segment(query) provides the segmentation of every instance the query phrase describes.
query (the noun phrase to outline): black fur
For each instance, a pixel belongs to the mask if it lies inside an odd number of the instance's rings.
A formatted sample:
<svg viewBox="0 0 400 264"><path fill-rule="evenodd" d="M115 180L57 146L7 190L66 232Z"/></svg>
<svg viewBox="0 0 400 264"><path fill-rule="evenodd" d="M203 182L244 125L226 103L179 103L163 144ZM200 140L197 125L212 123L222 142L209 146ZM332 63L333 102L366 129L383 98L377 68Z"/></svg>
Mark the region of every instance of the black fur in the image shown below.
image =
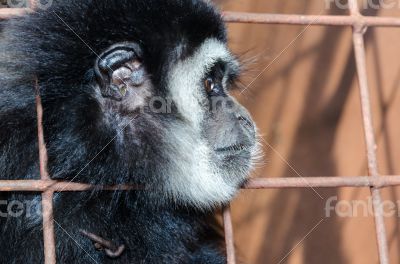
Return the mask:
<svg viewBox="0 0 400 264"><path fill-rule="evenodd" d="M132 183L148 186L160 183L162 179L148 176L164 168L156 162L164 159L163 144L162 140L166 125L172 117L163 115L139 115L127 129L137 136L130 138L127 131L120 132L125 135L122 142L112 141L119 129L103 122L93 88L90 84L93 80L93 66L98 54L114 43L126 41L138 42L144 49L148 70L158 94L162 94L165 87L165 72L176 46L184 39L186 44L183 51L187 56L209 36L226 41L225 30L220 16L213 8L201 1L189 0L59 0L49 9L5 22L0 42L1 59L0 70L0 179L39 179L37 132L35 102L35 77L38 81L44 110L44 129L49 158L49 172L53 178L98 184ZM54 201L55 209L57 252L57 263L225 263L225 258L215 233L207 223L207 214L163 200L161 193L148 191L127 192L83 192L56 194ZM41 216L35 212L21 217L0 217L0 263L43 263L43 246ZM113 259L95 248L90 240L79 233L79 229L84 229L120 244L125 244L127 248L121 257ZM29 201L31 210L40 207L40 194L2 193L2 198L10 201Z"/></svg>

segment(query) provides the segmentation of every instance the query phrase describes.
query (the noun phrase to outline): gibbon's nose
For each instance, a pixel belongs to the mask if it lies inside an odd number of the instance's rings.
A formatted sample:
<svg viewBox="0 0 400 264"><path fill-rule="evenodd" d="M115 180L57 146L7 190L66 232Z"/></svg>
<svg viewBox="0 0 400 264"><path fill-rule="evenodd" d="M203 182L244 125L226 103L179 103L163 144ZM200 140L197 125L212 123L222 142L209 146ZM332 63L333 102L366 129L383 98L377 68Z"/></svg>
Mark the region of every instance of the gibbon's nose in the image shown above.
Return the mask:
<svg viewBox="0 0 400 264"><path fill-rule="evenodd" d="M248 117L244 117L243 115L237 115L237 117L236 117L238 120L241 126L242 125L244 128L254 131L254 125L252 121L251 120L250 121Z"/></svg>
<svg viewBox="0 0 400 264"><path fill-rule="evenodd" d="M242 110L234 114L237 120L237 122L243 131L244 135L247 136L249 141L252 142L255 140L255 126L253 121L252 120L246 109L240 109Z"/></svg>
<svg viewBox="0 0 400 264"><path fill-rule="evenodd" d="M216 137L217 144L216 151L220 153L230 153L228 154L236 153L240 153L244 150L248 150L256 143L255 136L255 127L253 122L250 116L244 108L239 108L239 110L231 114L230 125L229 127L224 129L224 133L217 133Z"/></svg>
<svg viewBox="0 0 400 264"><path fill-rule="evenodd" d="M218 111L213 112L213 116L206 125L207 137L211 144L218 153L224 154L241 153L248 150L256 144L256 131L255 126L250 115L244 107L232 101L232 105L229 109L219 108Z"/></svg>

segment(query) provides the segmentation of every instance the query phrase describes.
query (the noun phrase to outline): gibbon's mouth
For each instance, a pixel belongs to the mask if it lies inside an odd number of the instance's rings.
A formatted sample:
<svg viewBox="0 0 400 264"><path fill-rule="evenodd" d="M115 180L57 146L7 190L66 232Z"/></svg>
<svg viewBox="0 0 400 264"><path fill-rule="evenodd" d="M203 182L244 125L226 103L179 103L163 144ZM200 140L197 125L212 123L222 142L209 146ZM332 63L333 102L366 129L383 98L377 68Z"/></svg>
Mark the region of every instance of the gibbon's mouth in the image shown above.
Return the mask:
<svg viewBox="0 0 400 264"><path fill-rule="evenodd" d="M238 153L249 150L252 146L247 144L236 144L226 147L217 148L216 147L215 152L223 154L233 154Z"/></svg>

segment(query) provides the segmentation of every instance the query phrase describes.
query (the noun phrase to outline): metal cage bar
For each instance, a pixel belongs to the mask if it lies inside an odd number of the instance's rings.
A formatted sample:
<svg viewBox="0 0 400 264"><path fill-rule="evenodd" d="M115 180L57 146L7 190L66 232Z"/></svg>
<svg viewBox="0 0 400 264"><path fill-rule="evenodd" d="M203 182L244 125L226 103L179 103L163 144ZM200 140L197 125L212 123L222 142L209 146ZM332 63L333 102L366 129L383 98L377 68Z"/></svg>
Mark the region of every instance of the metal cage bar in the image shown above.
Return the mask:
<svg viewBox="0 0 400 264"><path fill-rule="evenodd" d="M353 44L355 53L356 65L358 76L363 121L365 141L367 146L367 155L369 175L373 178L379 178L378 165L376 151L376 141L373 126L371 106L368 83L367 77L366 62L364 39L364 34L366 31L366 26L362 23L356 23L353 27ZM377 187L372 187L371 190L373 204L378 250L380 261L381 264L389 264L389 257L386 232L383 214L383 209L380 191ZM362 15L360 14L357 0L349 0L350 15L362 21Z"/></svg>
<svg viewBox="0 0 400 264"><path fill-rule="evenodd" d="M317 187L321 188L340 187L370 187L373 201L373 206L375 213L375 224L380 264L389 264L389 258L386 231L383 216L380 188L400 185L400 175L387 176L380 176L378 171L375 138L372 119L370 98L367 77L364 41L363 35L367 27L400 27L400 19L392 17L367 17L360 14L357 0L348 0L350 15L346 16L291 15L259 13L223 12L224 21L232 23L286 24L292 25L323 26L353 26L353 43L359 84L361 104L368 163L369 176L341 177L334 177L280 178L269 178L253 179L243 188L248 189L286 188L304 188ZM38 138L41 180L32 180L0 181L0 191L42 192L44 251L46 264L56 264L56 256L52 201L54 192L71 191L86 191L99 188L105 190L133 190L141 186L124 185L112 186L94 186L86 184L55 181L51 179L47 171L47 156L45 144L43 137L42 116L43 112L39 94L39 90L36 83L37 94ZM235 255L234 240L230 206L223 208L223 219L225 235L227 258L229 264L236 264ZM21 8L5 8L0 10L0 20L31 12L31 9ZM35 0L29 0L30 6L35 7Z"/></svg>
<svg viewBox="0 0 400 264"><path fill-rule="evenodd" d="M264 189L287 188L324 188L347 187L368 187L381 188L400 185L400 176L398 175L391 176L390 175L377 177L363 176L341 177L332 176L297 178L290 177L274 178L263 178L251 179L246 186L242 187L245 189ZM44 192L50 190L54 192L62 192L87 191L95 189L110 190L128 190L143 189L142 187L135 185L100 186L95 186L87 184L70 182L66 182L51 180L0 180L0 192L9 192L13 191L28 192Z"/></svg>
<svg viewBox="0 0 400 264"><path fill-rule="evenodd" d="M42 192L42 215L44 250L45 264L56 263L56 255L54 231L53 210L53 191L50 189ZM36 96L37 120L38 137L39 159L39 165L41 180L47 181L51 179L47 170L47 150L45 145L43 129L42 121L43 119L43 108L41 102L39 85L37 80L35 80Z"/></svg>

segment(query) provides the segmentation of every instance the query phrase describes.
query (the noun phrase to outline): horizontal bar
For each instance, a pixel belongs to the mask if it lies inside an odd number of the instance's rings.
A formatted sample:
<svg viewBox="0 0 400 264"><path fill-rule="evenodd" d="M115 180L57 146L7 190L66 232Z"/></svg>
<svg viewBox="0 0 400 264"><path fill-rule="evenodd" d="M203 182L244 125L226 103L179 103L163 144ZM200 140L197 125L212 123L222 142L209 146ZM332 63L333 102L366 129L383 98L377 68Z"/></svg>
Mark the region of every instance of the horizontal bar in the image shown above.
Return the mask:
<svg viewBox="0 0 400 264"><path fill-rule="evenodd" d="M243 188L248 189L255 189L278 188L308 188L313 187L313 188L348 187L374 187L379 188L391 186L395 186L400 185L400 176L382 176L378 177L364 176L357 176L353 177L308 177L300 178L296 177L284 178L259 178L253 179Z"/></svg>
<svg viewBox="0 0 400 264"><path fill-rule="evenodd" d="M65 182L50 180L0 180L0 191L3 192L21 191L22 192L43 192L47 191L60 192L83 191L95 190L99 189L108 191L119 190L125 191L130 190L141 190L145 189L136 185L127 185L105 186L99 186L81 183L69 182Z"/></svg>
<svg viewBox="0 0 400 264"><path fill-rule="evenodd" d="M223 16L225 21L233 23L246 23L269 24L278 24L301 25L320 25L343 26L365 26L388 27L395 27L400 26L400 18L392 17L354 16L355 15L348 16L306 15L280 14L258 13L224 11ZM18 15L22 15L30 11L30 9L24 8L0 8L0 20L10 18Z"/></svg>
<svg viewBox="0 0 400 264"><path fill-rule="evenodd" d="M20 16L25 14L31 11L27 8L0 8L0 20L3 20L11 18L15 16Z"/></svg>
<svg viewBox="0 0 400 264"><path fill-rule="evenodd" d="M357 15L359 16L352 15L346 16L308 15L278 14L258 13L236 12L227 11L222 13L224 18L225 22L240 23L274 24L304 25L319 25L342 26L366 26L389 27L393 27L400 26L400 18L392 17L377 17Z"/></svg>
<svg viewBox="0 0 400 264"><path fill-rule="evenodd" d="M332 176L324 177L310 177L300 178L296 177L280 178L259 178L251 179L243 189L260 189L283 188L306 188L313 187L317 188L350 187L371 187L380 188L400 185L400 176L396 175L394 176L381 176L377 177L365 176L339 177ZM143 190L146 188L136 185L128 185L130 184L111 186L102 186L71 182L66 182L50 180L0 180L0 192L7 192L17 191L26 192L42 192L46 191L63 192L99 190L113 191L118 190L126 191L131 190ZM146 189L150 191L152 189L148 188Z"/></svg>

